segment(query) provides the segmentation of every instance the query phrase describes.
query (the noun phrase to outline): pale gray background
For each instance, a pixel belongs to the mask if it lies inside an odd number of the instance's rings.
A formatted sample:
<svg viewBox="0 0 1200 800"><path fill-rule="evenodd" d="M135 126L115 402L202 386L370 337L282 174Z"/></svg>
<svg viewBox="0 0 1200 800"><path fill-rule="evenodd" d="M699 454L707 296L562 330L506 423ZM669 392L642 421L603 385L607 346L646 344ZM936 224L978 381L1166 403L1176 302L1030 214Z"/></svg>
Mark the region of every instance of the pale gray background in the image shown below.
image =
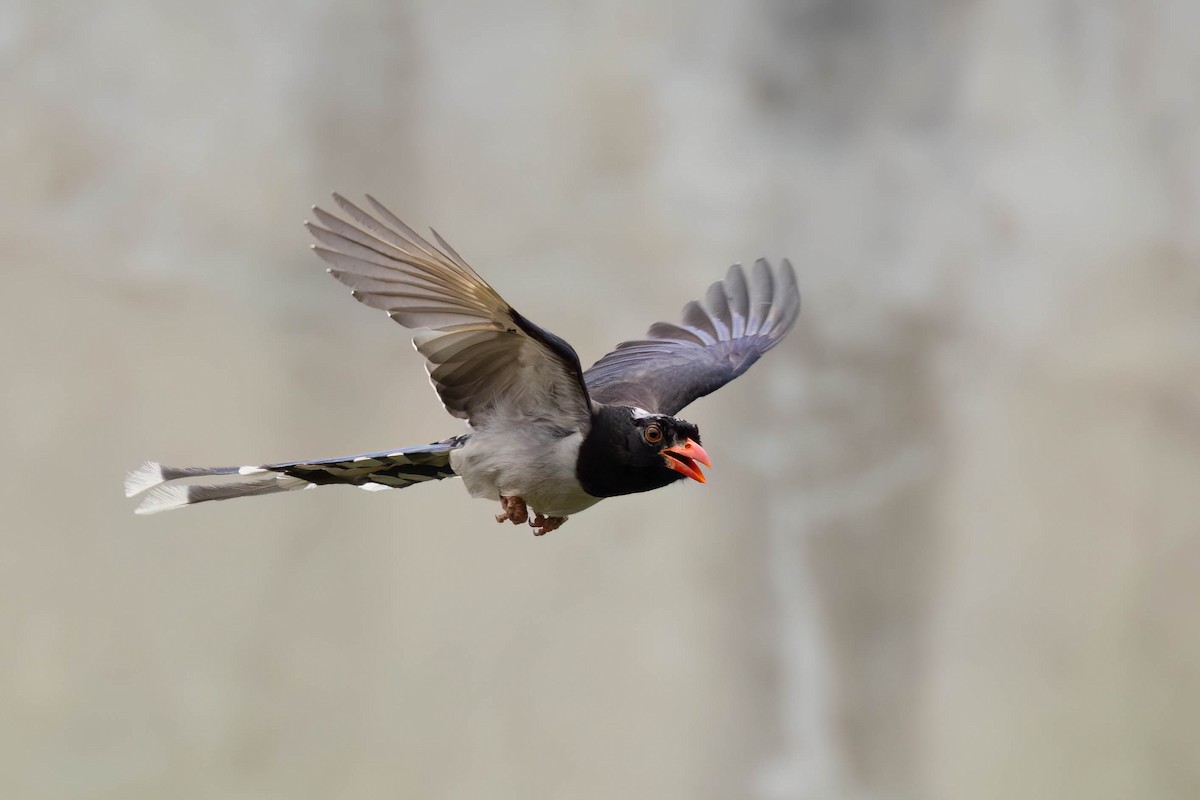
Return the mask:
<svg viewBox="0 0 1200 800"><path fill-rule="evenodd" d="M128 0L106 3L0 0L3 454L0 622L0 796L7 798L1193 798L1200 795L1200 103L1200 3L1068 0L442 3ZM517 308L575 344L587 362L694 298L733 261L791 256L806 299L801 324L750 376L688 409L715 461L710 482L604 503L543 540L490 520L495 510L450 482L376 495L336 488L136 519L119 491L123 472L146 458L197 465L332 455L426 442L460 430L438 407L402 329L350 299L309 253L301 221L332 190L375 193L416 225L434 224Z"/></svg>

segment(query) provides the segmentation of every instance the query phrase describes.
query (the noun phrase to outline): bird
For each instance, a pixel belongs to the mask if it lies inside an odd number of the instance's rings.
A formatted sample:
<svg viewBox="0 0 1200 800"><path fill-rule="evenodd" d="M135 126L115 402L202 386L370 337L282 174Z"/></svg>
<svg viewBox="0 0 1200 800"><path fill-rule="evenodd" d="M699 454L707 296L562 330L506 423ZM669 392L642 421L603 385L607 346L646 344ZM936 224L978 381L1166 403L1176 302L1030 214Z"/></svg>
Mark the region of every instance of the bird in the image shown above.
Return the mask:
<svg viewBox="0 0 1200 800"><path fill-rule="evenodd" d="M429 380L448 414L466 423L467 431L426 445L334 458L227 467L171 467L150 460L126 475L126 497L147 493L134 513L150 514L211 501L344 484L375 492L458 476L471 496L501 503L497 523L528 524L538 536L557 529L572 516L608 498L658 489L680 481L707 482L701 467L713 467L696 425L674 416L690 403L742 375L792 329L801 309L795 271L785 258L778 267L760 258L747 270L736 264L699 299L685 304L680 323L654 322L643 338L622 342L584 371L572 345L514 310L434 229L426 240L370 195L359 205L336 193L332 196L340 215L315 207L305 225L315 240L312 249L328 266L327 272L351 289L354 298L413 331L413 346L424 359Z"/></svg>

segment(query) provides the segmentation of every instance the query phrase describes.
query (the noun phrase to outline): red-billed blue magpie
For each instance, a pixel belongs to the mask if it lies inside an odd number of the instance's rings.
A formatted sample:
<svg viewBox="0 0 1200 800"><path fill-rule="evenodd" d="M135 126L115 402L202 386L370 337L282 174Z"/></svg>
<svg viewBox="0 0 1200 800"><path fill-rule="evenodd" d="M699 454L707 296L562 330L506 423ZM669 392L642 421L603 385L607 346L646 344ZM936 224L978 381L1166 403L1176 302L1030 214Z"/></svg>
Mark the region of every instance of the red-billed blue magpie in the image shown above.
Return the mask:
<svg viewBox="0 0 1200 800"><path fill-rule="evenodd" d="M315 222L305 223L317 243L312 248L360 302L383 310L399 324L415 330L414 346L425 359L430 380L449 414L466 421L469 432L425 446L338 458L235 467L169 467L150 461L127 475L125 487L127 497L151 490L135 512L147 514L207 501L296 490L326 484L348 484L371 490L401 488L426 481L459 476L472 496L500 501L498 522L529 523L540 536L604 498L661 488L685 477L705 482L700 466L712 466L696 425L674 417L683 407L741 375L793 327L801 304L793 269L786 259L778 269L759 259L749 271L736 265L699 300L685 305L681 324L655 323L643 339L623 342L585 371L570 344L521 315L493 290L435 230L430 243L368 195L368 211L335 194L343 218L314 207ZM213 475L216 481L174 483Z"/></svg>

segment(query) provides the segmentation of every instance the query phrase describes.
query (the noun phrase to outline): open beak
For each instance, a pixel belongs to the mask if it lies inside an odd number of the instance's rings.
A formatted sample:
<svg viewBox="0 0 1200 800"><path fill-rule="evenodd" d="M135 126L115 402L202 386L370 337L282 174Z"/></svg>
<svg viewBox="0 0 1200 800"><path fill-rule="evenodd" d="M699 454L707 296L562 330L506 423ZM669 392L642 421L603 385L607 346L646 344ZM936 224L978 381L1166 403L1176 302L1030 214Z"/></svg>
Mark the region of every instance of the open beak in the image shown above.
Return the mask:
<svg viewBox="0 0 1200 800"><path fill-rule="evenodd" d="M706 479L696 463L711 467L711 462L706 452L700 444L689 438L684 443L673 447L665 448L661 451L668 467L688 477L701 483L705 483Z"/></svg>

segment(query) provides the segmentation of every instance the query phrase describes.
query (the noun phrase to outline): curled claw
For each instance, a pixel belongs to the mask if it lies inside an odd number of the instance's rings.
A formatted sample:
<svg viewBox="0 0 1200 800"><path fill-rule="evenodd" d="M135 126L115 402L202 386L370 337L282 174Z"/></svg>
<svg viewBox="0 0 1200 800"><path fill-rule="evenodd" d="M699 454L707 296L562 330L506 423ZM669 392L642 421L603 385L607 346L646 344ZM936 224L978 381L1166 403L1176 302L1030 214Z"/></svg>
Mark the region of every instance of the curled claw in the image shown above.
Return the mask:
<svg viewBox="0 0 1200 800"><path fill-rule="evenodd" d="M506 521L510 521L515 525L524 523L528 520L529 516L527 505L523 499L519 497L509 497L501 496L500 500L503 512L495 517L497 523L502 523Z"/></svg>
<svg viewBox="0 0 1200 800"><path fill-rule="evenodd" d="M540 514L535 512L535 518L529 521L529 525L534 528L534 536L541 536L546 534L559 528L567 521L568 517L545 517Z"/></svg>

